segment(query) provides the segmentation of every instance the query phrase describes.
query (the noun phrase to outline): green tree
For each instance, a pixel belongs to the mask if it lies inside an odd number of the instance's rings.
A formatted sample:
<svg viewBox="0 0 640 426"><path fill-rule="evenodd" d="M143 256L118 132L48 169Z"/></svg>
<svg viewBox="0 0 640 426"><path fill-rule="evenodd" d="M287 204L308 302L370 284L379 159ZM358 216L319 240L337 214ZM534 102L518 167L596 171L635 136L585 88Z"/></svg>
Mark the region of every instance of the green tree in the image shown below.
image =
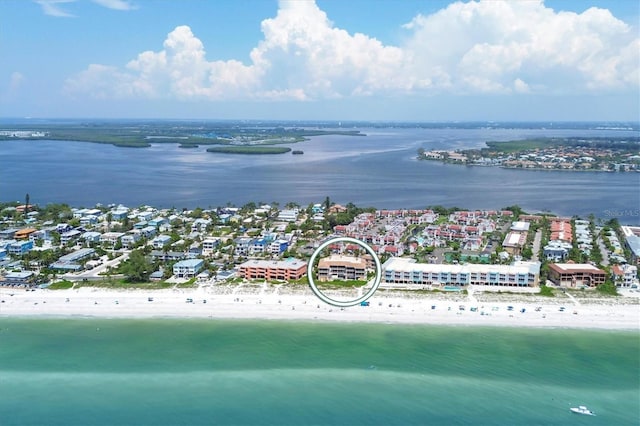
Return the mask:
<svg viewBox="0 0 640 426"><path fill-rule="evenodd" d="M617 291L617 289L615 285L612 281L608 280L602 284L597 286L597 291L603 294L611 295L615 296L619 295Z"/></svg>
<svg viewBox="0 0 640 426"><path fill-rule="evenodd" d="M512 211L514 214L514 219L520 218L519 217L520 215L525 214L525 213L519 205L514 205L503 208L503 210L505 210Z"/></svg>
<svg viewBox="0 0 640 426"><path fill-rule="evenodd" d="M120 272L125 275L125 279L129 282L147 282L150 274L151 274L153 266L147 259L141 250L135 250L130 253L128 260L123 263L120 268Z"/></svg>
<svg viewBox="0 0 640 426"><path fill-rule="evenodd" d="M255 211L257 207L255 202L250 202L246 204L239 210L239 214L244 215L250 214L251 213Z"/></svg>
<svg viewBox="0 0 640 426"><path fill-rule="evenodd" d="M328 211L328 210L331 206L332 203L331 202L329 197L328 195L325 199L324 204L325 209Z"/></svg>
<svg viewBox="0 0 640 426"><path fill-rule="evenodd" d="M198 207L191 211L190 217L195 219L202 218L203 216L203 209L199 207Z"/></svg>

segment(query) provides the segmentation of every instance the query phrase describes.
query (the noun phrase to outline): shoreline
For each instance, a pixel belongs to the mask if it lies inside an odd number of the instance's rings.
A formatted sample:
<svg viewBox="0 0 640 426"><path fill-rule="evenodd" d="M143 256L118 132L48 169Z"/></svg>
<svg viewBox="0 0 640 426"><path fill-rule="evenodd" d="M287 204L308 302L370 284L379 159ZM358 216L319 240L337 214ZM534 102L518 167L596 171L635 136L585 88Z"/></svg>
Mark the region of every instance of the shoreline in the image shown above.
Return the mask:
<svg viewBox="0 0 640 426"><path fill-rule="evenodd" d="M416 158L418 161L436 161L442 164L448 164L460 166L475 167L491 167L509 170L532 171L567 172L590 173L611 173L630 174L639 173L640 171L636 170L627 170L623 171L615 170L587 169L562 169L538 167L522 167L506 166L498 164L494 165L488 164L470 164L452 161L446 161Z"/></svg>
<svg viewBox="0 0 640 426"><path fill-rule="evenodd" d="M376 293L369 299L371 306L335 307L324 303L309 291L281 294L254 289L241 291L224 287L154 290L118 290L87 288L63 290L50 290L0 289L0 318L111 319L207 319L270 320L417 325L501 327L634 331L640 330L640 300L607 300L603 302L578 300L569 298L545 300L523 297L504 300L491 295L477 294L473 297L428 295L423 297L417 296Z"/></svg>

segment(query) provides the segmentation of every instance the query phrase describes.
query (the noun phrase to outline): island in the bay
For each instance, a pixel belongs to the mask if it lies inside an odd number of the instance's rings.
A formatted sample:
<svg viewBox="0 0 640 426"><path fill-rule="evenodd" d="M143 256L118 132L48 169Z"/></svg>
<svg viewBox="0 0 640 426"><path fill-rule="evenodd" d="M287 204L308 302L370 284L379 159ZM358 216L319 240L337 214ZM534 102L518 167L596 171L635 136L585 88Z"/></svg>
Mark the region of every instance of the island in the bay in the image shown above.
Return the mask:
<svg viewBox="0 0 640 426"><path fill-rule="evenodd" d="M359 130L333 128L329 129L322 123L223 121L120 121L81 122L58 120L35 123L28 119L26 123L12 122L0 124L0 140L56 140L101 143L130 148L145 148L157 143L168 143L177 144L182 148L194 148L208 145L207 152L231 154L281 154L291 152L291 147L281 146L302 142L313 136L332 135L364 136ZM292 154L299 154L303 151L297 150Z"/></svg>

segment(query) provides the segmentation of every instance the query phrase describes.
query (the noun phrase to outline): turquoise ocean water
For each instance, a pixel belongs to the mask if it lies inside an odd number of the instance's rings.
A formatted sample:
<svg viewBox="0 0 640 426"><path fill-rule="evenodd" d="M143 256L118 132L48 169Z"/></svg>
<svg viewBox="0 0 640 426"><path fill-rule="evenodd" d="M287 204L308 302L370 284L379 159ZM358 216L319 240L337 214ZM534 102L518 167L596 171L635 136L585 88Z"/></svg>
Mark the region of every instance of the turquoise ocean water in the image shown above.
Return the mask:
<svg viewBox="0 0 640 426"><path fill-rule="evenodd" d="M203 425L228 424L285 425L373 424L378 425L637 425L640 421L640 338L636 332L421 326L381 324L347 324L271 321L68 319L0 319L0 425ZM568 407L584 404L597 413L596 418L571 414Z"/></svg>

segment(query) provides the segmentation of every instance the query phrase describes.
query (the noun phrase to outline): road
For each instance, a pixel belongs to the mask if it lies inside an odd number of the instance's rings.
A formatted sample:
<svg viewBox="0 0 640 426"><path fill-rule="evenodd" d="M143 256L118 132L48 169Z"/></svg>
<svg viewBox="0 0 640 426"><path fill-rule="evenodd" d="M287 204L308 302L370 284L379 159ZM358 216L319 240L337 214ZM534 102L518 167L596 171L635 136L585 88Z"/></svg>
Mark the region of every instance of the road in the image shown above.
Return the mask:
<svg viewBox="0 0 640 426"><path fill-rule="evenodd" d="M533 255L532 260L535 261L539 261L539 256L541 241L542 236L542 232L539 228L536 233L534 237L532 251L533 251Z"/></svg>
<svg viewBox="0 0 640 426"><path fill-rule="evenodd" d="M609 254L607 249L603 241L602 237L602 233L601 232L599 236L598 234L597 242L600 252L601 250L602 258L602 266L608 266L609 264Z"/></svg>
<svg viewBox="0 0 640 426"><path fill-rule="evenodd" d="M115 268L122 262L129 258L129 252L125 252L120 256L108 261L92 269L83 271L78 273L68 273L61 276L61 278L71 281L96 280L105 278L105 276L101 274L107 271L107 268L111 267Z"/></svg>

